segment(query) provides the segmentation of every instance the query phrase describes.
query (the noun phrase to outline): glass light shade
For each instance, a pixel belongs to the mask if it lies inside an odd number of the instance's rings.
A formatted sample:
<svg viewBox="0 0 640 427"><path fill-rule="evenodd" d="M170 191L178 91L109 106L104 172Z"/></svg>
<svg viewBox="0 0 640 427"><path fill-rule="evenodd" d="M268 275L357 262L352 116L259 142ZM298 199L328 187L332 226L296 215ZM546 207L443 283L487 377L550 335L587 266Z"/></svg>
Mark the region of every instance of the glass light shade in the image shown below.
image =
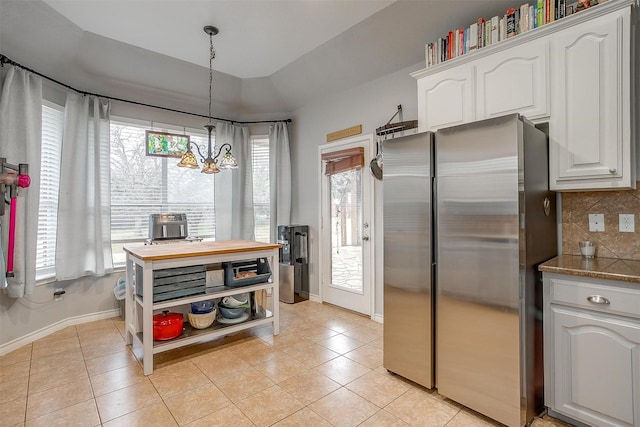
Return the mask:
<svg viewBox="0 0 640 427"><path fill-rule="evenodd" d="M225 153L220 163L220 169L237 169L238 165L236 160L229 150L227 153Z"/></svg>
<svg viewBox="0 0 640 427"><path fill-rule="evenodd" d="M180 161L177 165L177 166L181 167L185 167L193 169L197 169L199 167L197 161L197 160L193 152L189 149L182 157Z"/></svg>
<svg viewBox="0 0 640 427"><path fill-rule="evenodd" d="M209 158L207 159L206 159L204 163L201 171L202 173L213 174L218 173L220 170L217 164L213 159Z"/></svg>

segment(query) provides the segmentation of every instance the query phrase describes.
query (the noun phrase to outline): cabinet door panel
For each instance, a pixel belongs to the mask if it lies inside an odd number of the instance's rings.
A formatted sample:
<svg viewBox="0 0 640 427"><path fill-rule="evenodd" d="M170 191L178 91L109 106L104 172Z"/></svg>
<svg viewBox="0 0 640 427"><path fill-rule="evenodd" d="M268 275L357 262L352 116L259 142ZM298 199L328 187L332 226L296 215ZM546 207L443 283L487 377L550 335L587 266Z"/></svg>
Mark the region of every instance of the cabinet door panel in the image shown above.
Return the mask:
<svg viewBox="0 0 640 427"><path fill-rule="evenodd" d="M473 66L449 70L423 78L418 80L418 103L419 131L425 131L466 123L474 119L474 109Z"/></svg>
<svg viewBox="0 0 640 427"><path fill-rule="evenodd" d="M543 40L537 40L490 56L477 61L476 67L477 73L477 115L479 119L494 117L517 112L528 118L533 119L549 115L548 101L548 55L547 42Z"/></svg>
<svg viewBox="0 0 640 427"><path fill-rule="evenodd" d="M575 419L597 426L633 426L640 422L640 325L563 308L552 307L554 327L555 365L555 409Z"/></svg>
<svg viewBox="0 0 640 427"><path fill-rule="evenodd" d="M620 14L595 19L588 24L574 27L559 32L553 36L551 52L553 81L552 98L552 119L550 123L550 167L552 189L613 188L629 188L635 185L631 162L629 122L629 22Z"/></svg>

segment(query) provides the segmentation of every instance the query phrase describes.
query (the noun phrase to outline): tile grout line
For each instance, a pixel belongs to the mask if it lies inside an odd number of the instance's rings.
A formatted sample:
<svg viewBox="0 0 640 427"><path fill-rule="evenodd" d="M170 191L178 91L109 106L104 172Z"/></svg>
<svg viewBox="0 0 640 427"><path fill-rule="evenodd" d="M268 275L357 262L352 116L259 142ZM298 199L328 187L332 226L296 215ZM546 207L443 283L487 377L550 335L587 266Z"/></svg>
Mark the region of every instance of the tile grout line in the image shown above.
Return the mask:
<svg viewBox="0 0 640 427"><path fill-rule="evenodd" d="M29 353L29 366L27 383L27 387L25 403L23 422L26 426L27 418L26 420L27 415L27 411L29 399L29 389L31 381L31 367L33 359L33 343L31 343L31 349Z"/></svg>

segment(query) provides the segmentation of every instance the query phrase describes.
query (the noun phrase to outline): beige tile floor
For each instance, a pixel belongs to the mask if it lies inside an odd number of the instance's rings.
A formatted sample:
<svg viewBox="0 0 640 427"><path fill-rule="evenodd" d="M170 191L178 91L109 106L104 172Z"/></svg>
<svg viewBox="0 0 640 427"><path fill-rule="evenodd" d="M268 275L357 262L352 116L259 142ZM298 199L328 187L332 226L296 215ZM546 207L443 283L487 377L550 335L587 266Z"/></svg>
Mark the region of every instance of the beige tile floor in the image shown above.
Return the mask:
<svg viewBox="0 0 640 427"><path fill-rule="evenodd" d="M155 372L148 377L142 373L140 349L127 347L124 342L124 322L116 318L69 327L21 348L0 358L0 426L272 426L494 426L499 424L440 395L387 372L382 366L382 325L352 313L330 306L306 301L292 305L281 304L281 334L273 337L271 327L256 328L224 338L155 355ZM567 426L558 420L546 416L534 422L535 427Z"/></svg>

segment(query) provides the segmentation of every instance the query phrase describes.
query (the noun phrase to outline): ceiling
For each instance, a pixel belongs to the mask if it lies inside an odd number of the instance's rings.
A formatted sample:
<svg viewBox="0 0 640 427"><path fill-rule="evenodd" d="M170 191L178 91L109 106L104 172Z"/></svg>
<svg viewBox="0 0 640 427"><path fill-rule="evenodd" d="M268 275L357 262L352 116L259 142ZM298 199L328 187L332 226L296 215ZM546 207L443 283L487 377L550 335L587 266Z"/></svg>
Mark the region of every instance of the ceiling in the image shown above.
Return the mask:
<svg viewBox="0 0 640 427"><path fill-rule="evenodd" d="M153 1L91 0L44 0L47 4L83 30L121 42L205 67L209 66L209 39L202 29L206 24L219 27L220 33L213 38L216 56L212 66L215 70L241 78L267 77L331 39L388 6L397 0L282 0L278 1L256 0L157 0Z"/></svg>
<svg viewBox="0 0 640 427"><path fill-rule="evenodd" d="M207 112L208 37L201 29L206 25L216 25L221 31L215 38L213 114L237 120L266 120L285 116L303 107L398 72L407 84L416 84L409 73L424 67L425 44L436 40L452 29L468 25L479 18L503 14L516 0L127 0L0 0L0 52L13 60L54 79L84 91L202 114ZM121 114L147 114L127 111Z"/></svg>

